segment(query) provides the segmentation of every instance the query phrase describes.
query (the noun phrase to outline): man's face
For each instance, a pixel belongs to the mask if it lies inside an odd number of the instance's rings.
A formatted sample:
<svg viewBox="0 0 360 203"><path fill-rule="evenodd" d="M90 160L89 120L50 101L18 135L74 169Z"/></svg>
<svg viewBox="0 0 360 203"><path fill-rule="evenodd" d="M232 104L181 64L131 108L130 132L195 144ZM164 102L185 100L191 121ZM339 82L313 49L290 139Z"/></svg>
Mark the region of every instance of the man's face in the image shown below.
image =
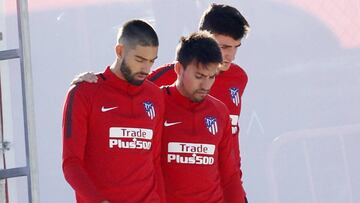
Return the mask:
<svg viewBox="0 0 360 203"><path fill-rule="evenodd" d="M225 71L229 69L230 65L233 61L235 58L235 57L238 47L240 47L241 43L241 39L237 40L236 40L229 36L218 34L214 34L214 37L218 43L221 50L222 55L223 59L223 63L220 67L221 72L222 71Z"/></svg>
<svg viewBox="0 0 360 203"><path fill-rule="evenodd" d="M184 71L182 64L179 64L180 67L178 73L178 77L177 86L180 92L183 95L187 97L191 100L195 102L200 102L206 97L210 90L215 80L215 76L217 75L218 71L219 63L211 63L206 65L194 62L191 62Z"/></svg>
<svg viewBox="0 0 360 203"><path fill-rule="evenodd" d="M150 71L152 65L157 57L158 47L148 46L140 46L138 45L134 48L126 51L124 55L124 57L120 65L120 70L125 79L126 80L130 83L134 85L141 85L146 78Z"/></svg>

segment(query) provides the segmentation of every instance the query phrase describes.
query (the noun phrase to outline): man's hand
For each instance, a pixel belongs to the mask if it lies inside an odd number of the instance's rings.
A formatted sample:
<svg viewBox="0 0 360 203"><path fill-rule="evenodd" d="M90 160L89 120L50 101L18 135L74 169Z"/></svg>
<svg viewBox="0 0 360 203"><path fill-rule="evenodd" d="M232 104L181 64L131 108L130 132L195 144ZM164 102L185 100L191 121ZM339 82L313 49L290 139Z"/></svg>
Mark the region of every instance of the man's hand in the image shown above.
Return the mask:
<svg viewBox="0 0 360 203"><path fill-rule="evenodd" d="M84 81L86 82L93 83L97 83L98 78L97 77L95 74L96 73L90 72L83 72L85 73L81 73L74 78L71 83L71 85L75 85L76 84Z"/></svg>

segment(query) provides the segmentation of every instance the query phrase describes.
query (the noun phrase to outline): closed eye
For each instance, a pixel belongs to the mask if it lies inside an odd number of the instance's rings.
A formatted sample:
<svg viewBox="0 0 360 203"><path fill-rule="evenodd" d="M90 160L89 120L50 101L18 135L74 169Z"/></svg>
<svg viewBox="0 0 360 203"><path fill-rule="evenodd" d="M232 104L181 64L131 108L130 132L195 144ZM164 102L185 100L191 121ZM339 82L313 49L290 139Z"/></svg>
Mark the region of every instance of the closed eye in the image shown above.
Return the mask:
<svg viewBox="0 0 360 203"><path fill-rule="evenodd" d="M151 62L149 63L154 63L157 58L157 55L156 57L152 59L148 59L138 55L134 56L137 57L135 59L136 61L141 63L147 61Z"/></svg>
<svg viewBox="0 0 360 203"><path fill-rule="evenodd" d="M231 46L225 45L221 45L220 48L223 49L231 48Z"/></svg>

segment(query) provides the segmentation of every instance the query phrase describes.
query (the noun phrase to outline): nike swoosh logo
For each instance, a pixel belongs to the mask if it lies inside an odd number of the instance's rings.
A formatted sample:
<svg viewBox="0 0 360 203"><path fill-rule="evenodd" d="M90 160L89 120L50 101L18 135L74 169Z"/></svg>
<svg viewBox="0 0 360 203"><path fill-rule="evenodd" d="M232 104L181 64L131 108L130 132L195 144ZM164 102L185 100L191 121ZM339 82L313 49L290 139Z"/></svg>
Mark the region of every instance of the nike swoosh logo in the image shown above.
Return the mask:
<svg viewBox="0 0 360 203"><path fill-rule="evenodd" d="M168 123L166 120L164 123L165 128L166 127L173 126L174 125L182 123L183 122L176 122Z"/></svg>
<svg viewBox="0 0 360 203"><path fill-rule="evenodd" d="M103 106L102 105L101 111L104 112L105 112L118 108L117 106L115 107L106 108Z"/></svg>

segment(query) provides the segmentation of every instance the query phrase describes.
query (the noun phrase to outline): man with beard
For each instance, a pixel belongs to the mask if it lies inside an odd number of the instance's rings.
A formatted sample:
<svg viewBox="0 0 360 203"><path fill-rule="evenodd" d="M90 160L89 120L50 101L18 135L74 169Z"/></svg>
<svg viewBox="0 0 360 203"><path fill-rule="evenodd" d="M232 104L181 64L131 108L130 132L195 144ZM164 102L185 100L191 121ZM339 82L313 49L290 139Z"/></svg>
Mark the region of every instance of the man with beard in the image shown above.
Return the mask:
<svg viewBox="0 0 360 203"><path fill-rule="evenodd" d="M165 97L165 105L164 126L162 138L162 157L161 161L164 177L167 201L173 203L181 203L186 202L190 203L205 202L228 203L245 203L245 195L240 178L240 172L237 166L235 157L231 155L233 150L231 140L231 124L228 110L224 103L208 94L215 81L219 66L222 62L222 57L220 49L217 43L208 32L198 32L182 38L177 48L174 69L178 79L171 85L162 87Z"/></svg>
<svg viewBox="0 0 360 203"><path fill-rule="evenodd" d="M115 49L116 55L115 62L99 75L97 83L79 83L70 87L65 102L63 114L63 161L62 165L65 178L75 191L77 202L135 202L156 203L165 201L162 176L160 166L160 142L162 131L164 108L164 101L163 94L158 87L145 79L157 57L158 47L158 37L153 28L145 22L140 20L134 20L126 22L119 32Z"/></svg>

